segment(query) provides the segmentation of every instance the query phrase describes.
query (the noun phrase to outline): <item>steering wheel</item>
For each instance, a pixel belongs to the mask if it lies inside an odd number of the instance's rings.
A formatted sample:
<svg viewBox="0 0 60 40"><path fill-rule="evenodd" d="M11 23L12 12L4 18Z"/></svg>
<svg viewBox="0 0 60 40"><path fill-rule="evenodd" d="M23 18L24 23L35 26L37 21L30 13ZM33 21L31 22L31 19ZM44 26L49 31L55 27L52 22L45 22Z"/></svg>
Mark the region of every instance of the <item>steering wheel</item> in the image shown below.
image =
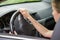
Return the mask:
<svg viewBox="0 0 60 40"><path fill-rule="evenodd" d="M19 11L17 11L14 13L13 14L10 20L10 28L12 33L14 33L15 30L18 34L27 35L33 35L34 31L33 33L34 30L34 27L27 21L29 20L25 20L23 16L21 15ZM17 20L19 21L16 21Z"/></svg>

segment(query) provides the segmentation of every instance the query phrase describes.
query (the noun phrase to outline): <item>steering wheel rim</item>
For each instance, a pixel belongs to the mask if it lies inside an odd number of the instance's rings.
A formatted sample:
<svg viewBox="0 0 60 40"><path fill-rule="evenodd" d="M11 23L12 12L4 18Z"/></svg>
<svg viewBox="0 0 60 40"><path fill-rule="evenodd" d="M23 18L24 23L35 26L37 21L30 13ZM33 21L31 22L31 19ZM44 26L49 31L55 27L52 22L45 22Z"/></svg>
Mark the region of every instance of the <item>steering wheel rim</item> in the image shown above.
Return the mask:
<svg viewBox="0 0 60 40"><path fill-rule="evenodd" d="M32 35L31 33L32 33L31 31L33 31L35 28L33 27L33 25L30 24L30 23L28 23L28 20L24 19L24 17L22 16L22 14L20 14L20 12L17 10L16 12L13 13L13 15L11 16L11 19L10 19L10 29L13 34L15 30L13 26L14 25L14 22L16 20L16 17L20 15L21 18L23 18L21 19L22 21L24 21L24 22L22 22L24 24L24 26L22 26L22 28L24 31L22 31L23 32L22 35L30 35L31 34ZM27 24L26 25L24 23L26 21ZM22 29L19 26L20 30ZM25 31L25 34L24 34L24 31ZM25 25L26 27L24 27ZM29 32L26 31L29 31ZM24 28L26 28L24 29ZM23 20L22 19L23 19ZM21 22L21 21L20 22ZM27 26L26 26L27 25ZM30 32L30 33L29 32ZM19 34L19 33L18 34Z"/></svg>
<svg viewBox="0 0 60 40"><path fill-rule="evenodd" d="M10 20L10 28L12 33L14 33L13 27L14 21L13 19L17 18L15 17L19 15L19 12L18 14L19 11L15 11L17 12L14 12Z"/></svg>

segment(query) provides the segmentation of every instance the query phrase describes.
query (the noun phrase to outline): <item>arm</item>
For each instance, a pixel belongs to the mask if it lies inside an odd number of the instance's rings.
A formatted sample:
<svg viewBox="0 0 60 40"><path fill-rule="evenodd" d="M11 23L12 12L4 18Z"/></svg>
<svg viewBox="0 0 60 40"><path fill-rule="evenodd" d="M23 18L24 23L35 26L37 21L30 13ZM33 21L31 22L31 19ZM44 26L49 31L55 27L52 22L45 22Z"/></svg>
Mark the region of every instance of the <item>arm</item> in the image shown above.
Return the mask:
<svg viewBox="0 0 60 40"><path fill-rule="evenodd" d="M39 23L33 18L30 16L28 18L30 22L31 20L31 22L37 30L37 31L43 35L44 37L48 37L51 38L53 31L49 30Z"/></svg>
<svg viewBox="0 0 60 40"><path fill-rule="evenodd" d="M43 35L44 37L48 37L51 38L53 31L51 31L46 28L35 20L35 19L31 17L29 13L26 11L28 10L22 9L20 11L22 15L30 21L31 21L31 22L39 33Z"/></svg>

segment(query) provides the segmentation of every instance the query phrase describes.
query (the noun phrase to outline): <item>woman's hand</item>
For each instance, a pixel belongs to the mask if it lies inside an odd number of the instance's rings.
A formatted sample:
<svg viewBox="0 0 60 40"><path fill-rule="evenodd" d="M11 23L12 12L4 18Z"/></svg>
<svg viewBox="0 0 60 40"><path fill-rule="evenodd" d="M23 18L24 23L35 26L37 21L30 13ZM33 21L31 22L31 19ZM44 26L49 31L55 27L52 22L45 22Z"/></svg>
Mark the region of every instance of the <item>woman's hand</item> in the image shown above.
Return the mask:
<svg viewBox="0 0 60 40"><path fill-rule="evenodd" d="M15 31L14 30L14 35L17 35L17 32ZM10 32L8 33L12 35L13 33Z"/></svg>
<svg viewBox="0 0 60 40"><path fill-rule="evenodd" d="M29 19L27 18L31 16L30 15L28 11L24 8L21 8L20 11L23 16L23 17Z"/></svg>

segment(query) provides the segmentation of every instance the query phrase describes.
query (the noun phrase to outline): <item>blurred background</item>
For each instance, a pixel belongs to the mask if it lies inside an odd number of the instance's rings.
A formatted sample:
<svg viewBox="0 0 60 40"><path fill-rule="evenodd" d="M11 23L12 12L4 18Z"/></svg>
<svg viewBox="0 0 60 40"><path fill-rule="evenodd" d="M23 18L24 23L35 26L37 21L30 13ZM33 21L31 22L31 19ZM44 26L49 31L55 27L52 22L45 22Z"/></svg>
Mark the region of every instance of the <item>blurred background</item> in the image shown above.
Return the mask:
<svg viewBox="0 0 60 40"><path fill-rule="evenodd" d="M23 3L27 2L31 2L42 1L40 0L0 0L0 5L11 4L18 3L22 3L23 1Z"/></svg>

